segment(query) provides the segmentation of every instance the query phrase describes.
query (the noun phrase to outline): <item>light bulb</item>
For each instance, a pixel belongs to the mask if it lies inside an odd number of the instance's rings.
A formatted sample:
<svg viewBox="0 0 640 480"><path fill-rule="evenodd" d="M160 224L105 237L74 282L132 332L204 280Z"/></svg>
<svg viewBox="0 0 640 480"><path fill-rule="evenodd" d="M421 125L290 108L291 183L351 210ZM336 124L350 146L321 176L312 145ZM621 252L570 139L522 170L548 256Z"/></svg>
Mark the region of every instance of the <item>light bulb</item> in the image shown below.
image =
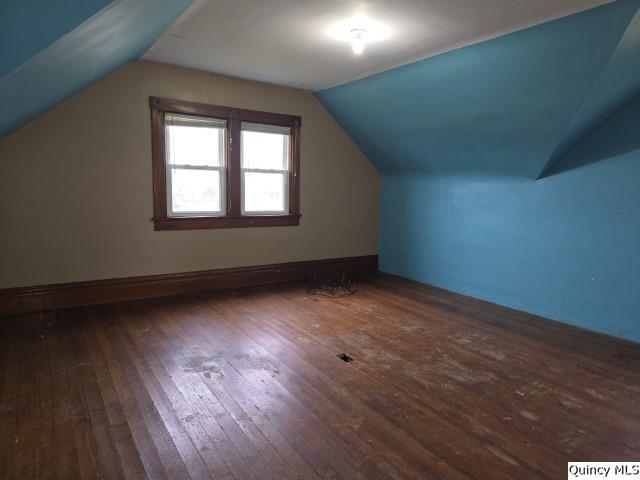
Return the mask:
<svg viewBox="0 0 640 480"><path fill-rule="evenodd" d="M352 29L350 33L352 37L351 42L352 46L352 50L354 54L358 55L362 54L365 48L366 44L366 30L359 28L355 28L357 29Z"/></svg>
<svg viewBox="0 0 640 480"><path fill-rule="evenodd" d="M364 51L367 45L383 41L390 37L392 34L391 28L383 23L374 19L360 15L344 19L331 24L327 29L327 35L336 40L342 42L348 42L351 46L354 55L361 55Z"/></svg>

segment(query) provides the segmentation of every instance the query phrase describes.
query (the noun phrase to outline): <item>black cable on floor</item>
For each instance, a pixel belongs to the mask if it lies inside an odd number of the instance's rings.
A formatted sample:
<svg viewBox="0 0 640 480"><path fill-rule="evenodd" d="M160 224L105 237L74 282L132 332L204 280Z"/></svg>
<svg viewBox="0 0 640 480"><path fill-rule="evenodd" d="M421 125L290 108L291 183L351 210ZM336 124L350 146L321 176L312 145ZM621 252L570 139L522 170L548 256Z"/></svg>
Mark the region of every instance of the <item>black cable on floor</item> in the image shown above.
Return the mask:
<svg viewBox="0 0 640 480"><path fill-rule="evenodd" d="M319 295L334 298L338 298L353 295L357 292L359 285L359 280L357 274L353 273L349 273L345 271L341 274L317 274L309 280L309 285L306 292L311 295Z"/></svg>

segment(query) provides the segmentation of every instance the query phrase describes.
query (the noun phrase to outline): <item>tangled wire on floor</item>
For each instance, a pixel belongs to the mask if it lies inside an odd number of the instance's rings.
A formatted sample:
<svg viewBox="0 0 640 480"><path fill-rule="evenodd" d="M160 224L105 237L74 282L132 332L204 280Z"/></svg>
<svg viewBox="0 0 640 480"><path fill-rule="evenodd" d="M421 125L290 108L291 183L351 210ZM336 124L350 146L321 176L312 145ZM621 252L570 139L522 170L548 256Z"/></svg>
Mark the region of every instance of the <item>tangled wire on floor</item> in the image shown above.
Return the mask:
<svg viewBox="0 0 640 480"><path fill-rule="evenodd" d="M359 286L359 280L357 274L353 273L347 273L346 271L341 274L317 274L309 280L309 285L307 289L307 293L313 295L319 295L334 298L346 297L356 293Z"/></svg>

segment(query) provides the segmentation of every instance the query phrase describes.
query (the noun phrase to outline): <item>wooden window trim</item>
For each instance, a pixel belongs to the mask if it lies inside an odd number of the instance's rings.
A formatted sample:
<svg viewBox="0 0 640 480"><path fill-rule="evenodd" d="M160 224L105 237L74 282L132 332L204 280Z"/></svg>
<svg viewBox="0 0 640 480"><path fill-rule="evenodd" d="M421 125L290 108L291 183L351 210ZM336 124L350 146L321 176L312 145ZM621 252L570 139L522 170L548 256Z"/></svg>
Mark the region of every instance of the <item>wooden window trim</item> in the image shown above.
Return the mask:
<svg viewBox="0 0 640 480"><path fill-rule="evenodd" d="M151 114L152 164L154 213L153 219L155 230L179 230L287 226L299 226L300 212L300 138L301 118L296 116L220 106L155 97L149 97ZM227 142L226 208L228 213L224 216L178 217L169 217L167 213L167 200L164 113L174 113L226 119L230 142ZM289 178L289 213L284 215L241 215L240 130L242 121L291 127Z"/></svg>

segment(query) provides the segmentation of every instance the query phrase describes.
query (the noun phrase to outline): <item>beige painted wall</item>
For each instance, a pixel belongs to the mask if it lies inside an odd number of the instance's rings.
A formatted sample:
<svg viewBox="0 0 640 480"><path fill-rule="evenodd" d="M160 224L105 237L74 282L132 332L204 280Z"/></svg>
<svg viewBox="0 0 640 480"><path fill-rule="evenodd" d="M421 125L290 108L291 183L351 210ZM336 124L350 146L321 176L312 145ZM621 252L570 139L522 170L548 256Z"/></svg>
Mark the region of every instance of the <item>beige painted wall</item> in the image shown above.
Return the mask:
<svg viewBox="0 0 640 480"><path fill-rule="evenodd" d="M337 257L376 254L379 193L379 175L311 93L307 92L140 61L129 64L0 141L0 288L242 266ZM301 161L301 226L289 227L155 232L150 218L153 214L148 96L158 96L298 115L302 116Z"/></svg>

